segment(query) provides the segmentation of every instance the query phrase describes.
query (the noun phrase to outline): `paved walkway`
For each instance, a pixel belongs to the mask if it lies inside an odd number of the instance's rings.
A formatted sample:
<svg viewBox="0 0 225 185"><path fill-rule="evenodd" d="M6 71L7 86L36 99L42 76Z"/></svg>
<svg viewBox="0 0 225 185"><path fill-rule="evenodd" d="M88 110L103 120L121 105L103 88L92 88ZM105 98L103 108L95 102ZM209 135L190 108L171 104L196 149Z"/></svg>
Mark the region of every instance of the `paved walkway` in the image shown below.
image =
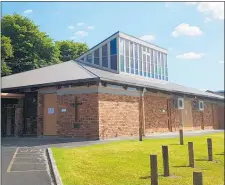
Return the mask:
<svg viewBox="0 0 225 185"><path fill-rule="evenodd" d="M21 147L2 147L2 184L5 185L53 185L52 181L50 177L50 172L48 166L48 164L44 148L36 148L28 147L30 148L25 147L19 148Z"/></svg>
<svg viewBox="0 0 225 185"><path fill-rule="evenodd" d="M52 185L50 174L48 167L45 149L49 147L76 147L95 144L104 143L112 141L128 139L138 139L138 137L120 137L111 139L103 140L89 141L85 141L69 138L47 137L42 138L2 138L2 185ZM179 136L179 132L172 132L168 133L155 133L142 138L174 138ZM224 130L202 130L200 131L184 131L184 136L194 136L213 133L224 132Z"/></svg>

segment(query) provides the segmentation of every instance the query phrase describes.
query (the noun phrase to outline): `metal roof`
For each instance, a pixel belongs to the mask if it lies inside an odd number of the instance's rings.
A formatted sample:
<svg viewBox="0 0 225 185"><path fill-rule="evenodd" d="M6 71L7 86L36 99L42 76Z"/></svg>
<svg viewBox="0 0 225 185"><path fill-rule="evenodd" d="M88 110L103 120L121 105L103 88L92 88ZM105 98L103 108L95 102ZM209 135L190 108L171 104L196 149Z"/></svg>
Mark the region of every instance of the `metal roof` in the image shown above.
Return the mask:
<svg viewBox="0 0 225 185"><path fill-rule="evenodd" d="M189 94L197 96L201 96L218 99L224 99L224 97L219 95L203 91L196 89L183 86L173 83L166 81L159 80L155 79L149 79L133 75L119 73L115 73L96 68L79 62L71 61L63 62L63 63L41 68L4 77L2 77L2 90L8 90L16 88L18 89L22 87L37 86L46 86L53 83L68 82L96 80L100 79L100 80L117 83L131 85L140 87L144 87L172 92L176 92L185 94Z"/></svg>
<svg viewBox="0 0 225 185"><path fill-rule="evenodd" d="M155 79L147 79L143 77L128 74L116 73L106 71L86 65L87 64L80 63L84 68L98 76L101 80L110 81L110 82L125 83L131 85L143 87L153 88L154 89L163 90L171 92L176 92L185 94L189 94L199 96L203 96L213 98L225 99L223 98L225 97L211 93L210 93L193 88L187 87L173 83L166 81L159 80Z"/></svg>
<svg viewBox="0 0 225 185"><path fill-rule="evenodd" d="M73 81L87 79L92 79L97 77L93 74L89 72L83 68L77 63L73 61L67 61L69 62L65 62L58 64L49 66L37 69L24 72L7 76L3 77L2 78L2 90L5 89L9 89L22 87L35 86L46 84L61 82L69 81Z"/></svg>

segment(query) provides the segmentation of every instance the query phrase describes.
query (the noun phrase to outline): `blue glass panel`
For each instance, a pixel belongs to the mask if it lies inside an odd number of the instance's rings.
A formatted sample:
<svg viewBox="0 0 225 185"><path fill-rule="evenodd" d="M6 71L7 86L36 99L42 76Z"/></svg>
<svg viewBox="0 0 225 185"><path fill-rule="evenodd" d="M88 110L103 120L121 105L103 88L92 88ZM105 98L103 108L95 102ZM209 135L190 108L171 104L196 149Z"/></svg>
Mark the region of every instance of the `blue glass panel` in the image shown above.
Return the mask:
<svg viewBox="0 0 225 185"><path fill-rule="evenodd" d="M134 73L134 69L132 67L131 72L133 75Z"/></svg>
<svg viewBox="0 0 225 185"><path fill-rule="evenodd" d="M161 75L159 75L159 79L161 80Z"/></svg>
<svg viewBox="0 0 225 185"><path fill-rule="evenodd" d="M142 71L140 71L140 76L142 76Z"/></svg>
<svg viewBox="0 0 225 185"><path fill-rule="evenodd" d="M102 66L107 68L108 66L108 57L102 57Z"/></svg>
<svg viewBox="0 0 225 185"><path fill-rule="evenodd" d="M126 59L126 72L129 73L129 57L124 58Z"/></svg>
<svg viewBox="0 0 225 185"><path fill-rule="evenodd" d="M135 69L135 74L139 75L138 74L138 70L136 69Z"/></svg>
<svg viewBox="0 0 225 185"><path fill-rule="evenodd" d="M116 38L111 41L110 42L110 55L116 55L117 53L117 42Z"/></svg>
<svg viewBox="0 0 225 185"><path fill-rule="evenodd" d="M164 76L162 76L162 80L164 80Z"/></svg>
<svg viewBox="0 0 225 185"><path fill-rule="evenodd" d="M144 72L144 76L146 77L146 72Z"/></svg>
<svg viewBox="0 0 225 185"><path fill-rule="evenodd" d="M99 58L94 58L94 64L99 65L100 63L99 62Z"/></svg>
<svg viewBox="0 0 225 185"><path fill-rule="evenodd" d="M149 72L148 75L149 78L151 76Z"/></svg>
<svg viewBox="0 0 225 185"><path fill-rule="evenodd" d="M168 77L166 77L166 81L168 81Z"/></svg>
<svg viewBox="0 0 225 185"><path fill-rule="evenodd" d="M154 78L154 74L151 74L151 77Z"/></svg>
<svg viewBox="0 0 225 185"><path fill-rule="evenodd" d="M120 55L120 69L123 73L124 71L124 56Z"/></svg>
<svg viewBox="0 0 225 185"><path fill-rule="evenodd" d="M112 70L117 70L117 55L113 55L112 57L111 55L111 66L110 66Z"/></svg>
<svg viewBox="0 0 225 185"><path fill-rule="evenodd" d="M90 55L87 55L87 62L92 63L92 54L88 54Z"/></svg>

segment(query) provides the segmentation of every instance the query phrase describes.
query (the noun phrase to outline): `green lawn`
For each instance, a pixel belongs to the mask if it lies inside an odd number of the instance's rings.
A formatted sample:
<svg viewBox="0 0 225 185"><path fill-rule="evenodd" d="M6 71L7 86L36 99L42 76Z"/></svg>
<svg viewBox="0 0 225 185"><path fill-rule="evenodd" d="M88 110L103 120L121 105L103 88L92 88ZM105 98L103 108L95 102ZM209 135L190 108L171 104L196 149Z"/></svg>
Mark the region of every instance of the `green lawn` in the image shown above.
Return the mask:
<svg viewBox="0 0 225 185"><path fill-rule="evenodd" d="M224 185L224 134L222 133L215 134L192 137L187 137L184 139L185 145L181 146L178 139L146 139L141 142L135 140L123 141L115 141L105 144L98 144L90 146L86 146L77 148L52 148L53 154L63 181L64 185L145 185L150 184L150 154L158 154L159 185L192 185L192 177L193 171L203 171L203 181L204 185ZM169 151L169 157L171 177L163 177L162 159L161 148L162 145L168 145ZM188 167L188 153L187 144L188 140L194 142L195 169ZM212 137L213 147L213 153L214 161L211 162L207 161L207 138Z"/></svg>

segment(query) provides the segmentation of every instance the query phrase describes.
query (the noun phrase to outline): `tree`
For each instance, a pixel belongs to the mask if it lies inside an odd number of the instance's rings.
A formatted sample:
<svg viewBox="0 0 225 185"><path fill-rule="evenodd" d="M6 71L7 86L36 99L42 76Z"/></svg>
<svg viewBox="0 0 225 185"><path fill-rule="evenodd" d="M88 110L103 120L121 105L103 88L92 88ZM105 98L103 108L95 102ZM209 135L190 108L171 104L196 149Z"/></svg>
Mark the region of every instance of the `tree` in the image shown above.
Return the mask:
<svg viewBox="0 0 225 185"><path fill-rule="evenodd" d="M1 36L1 76L9 75L11 73L11 69L10 68L5 61L5 60L13 57L13 48L11 44L11 41L9 37Z"/></svg>
<svg viewBox="0 0 225 185"><path fill-rule="evenodd" d="M13 58L6 59L5 61L12 71L12 74L21 72L53 64L59 63L59 51L50 37L45 33L40 31L38 26L34 24L34 22L27 18L17 14L11 15L5 15L2 19L1 27L2 29L2 35L10 38L14 53L13 54Z"/></svg>
<svg viewBox="0 0 225 185"><path fill-rule="evenodd" d="M75 59L83 53L87 51L88 50L88 46L86 44L82 43L75 42L67 40L63 41L56 41L56 45L58 48L60 52L60 57L59 57L61 61L65 62L66 61L73 60Z"/></svg>

